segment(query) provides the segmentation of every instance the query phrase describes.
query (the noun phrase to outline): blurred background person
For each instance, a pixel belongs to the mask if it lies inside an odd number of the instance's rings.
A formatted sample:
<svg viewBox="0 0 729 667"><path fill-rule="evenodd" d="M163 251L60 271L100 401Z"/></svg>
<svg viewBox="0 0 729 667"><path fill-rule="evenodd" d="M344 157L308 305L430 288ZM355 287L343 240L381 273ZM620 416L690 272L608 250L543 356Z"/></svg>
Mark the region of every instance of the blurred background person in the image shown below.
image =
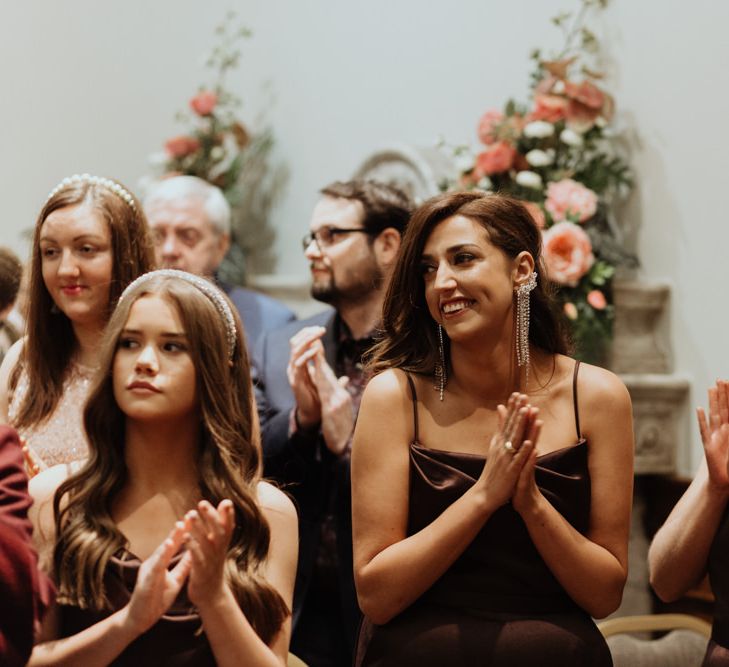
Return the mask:
<svg viewBox="0 0 729 667"><path fill-rule="evenodd" d="M21 337L21 332L8 318L15 304L19 291L22 279L23 267L17 256L8 248L0 246L0 365L8 350Z"/></svg>
<svg viewBox="0 0 729 667"><path fill-rule="evenodd" d="M383 299L411 208L410 199L397 188L374 181L335 182L322 189L302 246L310 266L313 298L334 307L303 322L294 322L265 335L256 347L259 411L262 419L265 474L285 485L296 501L300 512L300 553L294 604L292 651L313 667L350 665L359 615L352 573L350 463L351 438L365 381L362 362L378 335Z"/></svg>
<svg viewBox="0 0 729 667"><path fill-rule="evenodd" d="M88 451L81 420L81 415L91 377L97 365L100 341L105 326L121 292L134 278L152 268L153 256L145 218L139 202L124 186L110 179L83 174L64 179L49 195L38 216L33 236L30 266L27 325L24 337L11 348L0 367L0 419L11 424L18 430L25 447L29 472L34 473L49 466L84 458Z"/></svg>
<svg viewBox="0 0 729 667"><path fill-rule="evenodd" d="M277 300L257 292L217 280L216 273L230 246L231 209L221 190L202 179L194 176L175 176L156 182L143 200L153 239L157 266L184 270L216 281L235 305L242 320L248 345L251 351L261 334L295 319L294 312Z"/></svg>

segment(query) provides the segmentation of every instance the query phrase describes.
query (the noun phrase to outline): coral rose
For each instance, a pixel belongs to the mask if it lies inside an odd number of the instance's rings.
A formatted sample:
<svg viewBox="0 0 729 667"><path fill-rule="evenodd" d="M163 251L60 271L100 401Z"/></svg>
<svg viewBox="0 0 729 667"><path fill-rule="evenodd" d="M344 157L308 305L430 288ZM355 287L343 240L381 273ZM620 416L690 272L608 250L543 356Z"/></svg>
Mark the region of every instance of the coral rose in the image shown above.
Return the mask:
<svg viewBox="0 0 729 667"><path fill-rule="evenodd" d="M596 310L604 310L607 305L607 301L605 296L603 292L599 290L593 290L588 293L586 299L589 305Z"/></svg>
<svg viewBox="0 0 729 667"><path fill-rule="evenodd" d="M550 183L547 188L545 207L555 222L565 221L569 217L577 217L580 222L584 222L593 216L597 209L598 198L594 192L580 183L571 179L565 179Z"/></svg>
<svg viewBox="0 0 729 667"><path fill-rule="evenodd" d="M174 137L165 142L165 149L171 158L182 158L196 151L200 146L200 142L193 137L185 135L181 135Z"/></svg>
<svg viewBox="0 0 729 667"><path fill-rule="evenodd" d="M567 112L568 100L563 97L556 95L552 95L536 94L534 98L534 108L529 115L530 120L543 120L551 123L555 123L565 118Z"/></svg>
<svg viewBox="0 0 729 667"><path fill-rule="evenodd" d="M194 112L200 116L207 116L211 114L217 105L218 99L217 95L211 91L202 91L190 100L189 105Z"/></svg>
<svg viewBox="0 0 729 667"><path fill-rule="evenodd" d="M479 121L478 132L479 139L483 144L490 145L496 142L497 138L495 132L495 127L504 121L504 114L494 108L485 112Z"/></svg>
<svg viewBox="0 0 729 667"><path fill-rule="evenodd" d="M543 233L544 258L549 279L556 283L574 287L589 270L595 260L590 239L581 227L571 222L560 222Z"/></svg>
<svg viewBox="0 0 729 667"><path fill-rule="evenodd" d="M476 163L476 170L481 175L491 175L507 171L513 166L516 153L515 148L505 141L499 141L494 144L487 150L482 152L477 156Z"/></svg>
<svg viewBox="0 0 729 667"><path fill-rule="evenodd" d="M543 229L546 223L545 216L543 209L536 203L527 201L521 202L528 211L534 220L535 223L539 229Z"/></svg>

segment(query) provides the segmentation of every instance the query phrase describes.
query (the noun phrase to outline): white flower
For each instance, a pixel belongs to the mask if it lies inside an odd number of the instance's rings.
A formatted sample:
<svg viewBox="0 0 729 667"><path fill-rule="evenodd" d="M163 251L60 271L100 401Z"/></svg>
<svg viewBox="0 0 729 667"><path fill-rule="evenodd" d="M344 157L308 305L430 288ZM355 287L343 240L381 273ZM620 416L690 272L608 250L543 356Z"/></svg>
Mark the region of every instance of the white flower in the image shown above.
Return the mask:
<svg viewBox="0 0 729 667"><path fill-rule="evenodd" d="M537 149L533 149L526 154L525 157L527 161L531 166L538 167L543 167L552 164L554 158L552 153Z"/></svg>
<svg viewBox="0 0 729 667"><path fill-rule="evenodd" d="M464 152L460 152L455 155L455 159L454 159L456 167L459 173L468 172L474 168L474 160L473 156L468 153Z"/></svg>
<svg viewBox="0 0 729 667"><path fill-rule="evenodd" d="M554 134L554 125L546 121L533 121L525 126L523 132L524 136L531 138L543 138L551 136Z"/></svg>
<svg viewBox="0 0 729 667"><path fill-rule="evenodd" d="M570 146L575 147L579 147L583 145L583 139L581 135L574 130L569 128L565 128L560 134L560 140L564 143Z"/></svg>
<svg viewBox="0 0 729 667"><path fill-rule="evenodd" d="M560 80L556 81L552 88L552 93L559 95L563 94L565 90L565 86L564 81L560 79Z"/></svg>
<svg viewBox="0 0 729 667"><path fill-rule="evenodd" d="M477 187L482 190L490 190L493 188L493 184L491 180L488 176L483 176L477 184Z"/></svg>
<svg viewBox="0 0 729 667"><path fill-rule="evenodd" d="M517 173L515 179L518 184L524 187L535 189L541 189L543 186L543 182L541 177L538 173L528 170L524 170Z"/></svg>
<svg viewBox="0 0 729 667"><path fill-rule="evenodd" d="M595 120L595 124L598 128L602 128L606 127L607 123L607 120L602 116L598 116Z"/></svg>
<svg viewBox="0 0 729 667"><path fill-rule="evenodd" d="M218 160L222 159L225 155L225 149L221 146L214 146L211 150L210 156L214 160Z"/></svg>

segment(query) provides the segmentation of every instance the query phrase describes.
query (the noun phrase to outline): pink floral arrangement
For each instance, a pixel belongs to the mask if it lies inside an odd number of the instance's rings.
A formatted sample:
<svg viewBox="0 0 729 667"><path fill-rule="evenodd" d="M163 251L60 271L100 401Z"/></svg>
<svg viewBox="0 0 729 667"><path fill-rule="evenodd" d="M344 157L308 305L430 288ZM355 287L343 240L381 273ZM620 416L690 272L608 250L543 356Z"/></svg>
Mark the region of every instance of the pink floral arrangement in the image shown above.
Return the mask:
<svg viewBox="0 0 729 667"><path fill-rule="evenodd" d="M205 64L214 74L188 101L186 109L176 114L176 119L185 126L184 132L163 141L163 151L152 156L157 178L172 174L194 175L214 184L222 190L232 208L232 246L219 271L221 277L229 282L243 284L249 273L270 271L274 260L271 249L274 232L268 222L270 208L287 181L285 169L271 164L271 153L274 142L272 130L266 126L256 131L250 129L238 118L242 102L226 83L227 75L238 66L241 55L240 42L252 35L248 28L237 24L235 12L228 12L225 21L214 30L217 42Z"/></svg>
<svg viewBox="0 0 729 667"><path fill-rule="evenodd" d="M567 323L571 330L578 355L590 361L601 361L612 332L613 311L611 285L616 266L620 264L637 265L637 259L622 248L611 213L614 204L628 193L633 184L629 168L606 130L613 119L614 105L612 97L602 88L601 76L584 62L597 51L597 38L585 25L587 14L605 7L607 0L582 0L579 12L561 14L552 20L564 33L565 47L556 57L545 60L537 50L532 55L535 65L531 97L526 105L509 100L503 109L491 108L483 113L476 127L481 147L475 151L463 145L453 148L460 170L444 188L476 188L510 194L522 200L543 233L544 256L549 280L556 284Z"/></svg>

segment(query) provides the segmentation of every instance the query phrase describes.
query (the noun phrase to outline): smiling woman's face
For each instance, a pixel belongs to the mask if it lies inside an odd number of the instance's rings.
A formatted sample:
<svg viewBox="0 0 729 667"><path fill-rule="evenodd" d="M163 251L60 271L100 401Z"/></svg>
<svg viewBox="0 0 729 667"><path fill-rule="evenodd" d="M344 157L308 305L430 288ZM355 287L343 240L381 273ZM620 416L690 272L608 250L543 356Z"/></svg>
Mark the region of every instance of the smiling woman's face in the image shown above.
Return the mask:
<svg viewBox="0 0 729 667"><path fill-rule="evenodd" d="M429 311L434 320L443 326L452 340L489 328L503 329L511 320L514 284L514 262L501 250L490 242L487 231L479 224L466 216L455 215L437 224L426 241L422 257L422 267L426 300Z"/></svg>
<svg viewBox="0 0 729 667"><path fill-rule="evenodd" d="M115 400L127 418L144 421L167 420L178 420L198 409L195 366L189 352L189 342L177 310L170 301L158 295L150 294L141 297L132 305L127 321L120 335L113 363L113 384Z"/></svg>
<svg viewBox="0 0 729 667"><path fill-rule="evenodd" d="M49 214L43 223L39 244L43 281L56 306L74 323L93 326L103 326L107 320L109 301L109 289L112 277L113 261L111 233L108 225L99 213L86 204L79 204L58 209Z"/></svg>

